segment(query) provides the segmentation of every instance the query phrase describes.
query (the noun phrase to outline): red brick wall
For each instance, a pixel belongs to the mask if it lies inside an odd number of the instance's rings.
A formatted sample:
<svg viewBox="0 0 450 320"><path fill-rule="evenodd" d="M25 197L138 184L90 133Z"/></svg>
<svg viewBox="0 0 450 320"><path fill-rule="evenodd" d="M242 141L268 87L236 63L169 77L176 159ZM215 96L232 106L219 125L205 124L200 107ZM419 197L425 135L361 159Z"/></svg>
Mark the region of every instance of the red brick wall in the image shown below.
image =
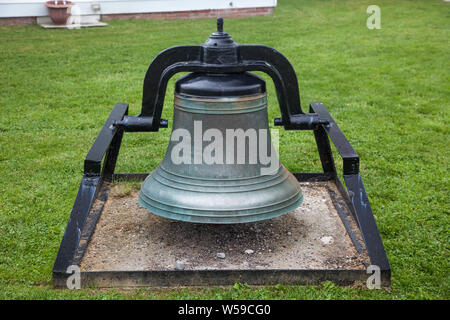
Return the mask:
<svg viewBox="0 0 450 320"><path fill-rule="evenodd" d="M211 18L224 17L240 17L257 16L273 14L273 7L264 7L260 8L244 8L222 9L201 10L191 11L167 12L138 13L126 14L110 14L101 16L101 20L105 21L114 20L125 20L148 19L160 19L164 20L181 19Z"/></svg>
<svg viewBox="0 0 450 320"><path fill-rule="evenodd" d="M9 18L0 18L0 25L18 25L31 24L35 24L36 22L36 17L13 17Z"/></svg>
<svg viewBox="0 0 450 320"><path fill-rule="evenodd" d="M102 15L102 21L117 20L125 20L148 19L160 19L164 20L179 19L213 18L222 17L240 17L257 16L273 14L273 7L265 7L261 8L244 8L222 9L201 10L191 11L167 12L138 13L132 14L116 14Z"/></svg>

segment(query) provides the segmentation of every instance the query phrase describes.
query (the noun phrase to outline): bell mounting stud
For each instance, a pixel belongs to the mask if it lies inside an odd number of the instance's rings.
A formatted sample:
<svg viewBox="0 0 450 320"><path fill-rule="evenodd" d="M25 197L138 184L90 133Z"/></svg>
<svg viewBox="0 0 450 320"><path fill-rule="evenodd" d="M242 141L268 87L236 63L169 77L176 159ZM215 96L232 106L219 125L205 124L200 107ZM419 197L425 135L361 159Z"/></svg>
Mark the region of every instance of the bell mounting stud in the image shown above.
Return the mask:
<svg viewBox="0 0 450 320"><path fill-rule="evenodd" d="M218 19L217 17L217 32L222 33L223 31L223 22L224 24L223 18L219 17Z"/></svg>

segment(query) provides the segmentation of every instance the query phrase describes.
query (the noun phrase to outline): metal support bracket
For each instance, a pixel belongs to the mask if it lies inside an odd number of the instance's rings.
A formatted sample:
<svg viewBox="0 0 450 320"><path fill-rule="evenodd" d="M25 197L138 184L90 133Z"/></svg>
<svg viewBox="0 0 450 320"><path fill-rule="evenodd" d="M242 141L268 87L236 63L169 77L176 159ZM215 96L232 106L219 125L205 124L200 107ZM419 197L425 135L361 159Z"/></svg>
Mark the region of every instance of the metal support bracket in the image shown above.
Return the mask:
<svg viewBox="0 0 450 320"><path fill-rule="evenodd" d="M359 226L372 264L378 266L383 273L390 277L390 266L386 254L367 195L366 191L363 184L359 170L359 156L353 148L348 140L337 125L322 103L313 101L310 105L310 111L316 113L323 119L328 120L328 124L322 126L314 131L316 141L323 169L325 173L330 173L338 180L331 149L329 139L330 138L343 160L343 177L346 185L351 207Z"/></svg>
<svg viewBox="0 0 450 320"><path fill-rule="evenodd" d="M315 102L310 104L310 111L319 115L321 119L327 120L327 124L321 124L314 131L315 137L324 173L293 173L300 180L309 179L334 180L341 193L346 194L345 201L353 214L359 228L372 265L376 265L380 268L382 281L389 285L391 270L384 248L359 171L359 157L322 103ZM143 179L147 174L115 174L115 167L123 135L124 129L113 125L114 121L122 121L128 112L128 104L117 103L88 153L85 160L84 173L66 229L53 268L53 282L56 287L65 287L65 282L69 275L67 268L81 259L77 254L83 230L87 223L87 219L104 181L115 179ZM336 170L330 144L330 139L336 147L343 160L345 188L339 180ZM332 271L324 274L332 275ZM304 275L308 274L308 269ZM342 222L346 225L346 221Z"/></svg>
<svg viewBox="0 0 450 320"><path fill-rule="evenodd" d="M53 275L65 275L69 266L73 263L74 259L88 215L99 190L104 180L110 180L114 172L123 134L121 129L113 127L112 123L117 120L121 120L128 112L128 104L122 103L117 103L111 113L106 122L89 151L84 162L84 173L66 229L62 239L53 269ZM104 157L103 170L101 164Z"/></svg>

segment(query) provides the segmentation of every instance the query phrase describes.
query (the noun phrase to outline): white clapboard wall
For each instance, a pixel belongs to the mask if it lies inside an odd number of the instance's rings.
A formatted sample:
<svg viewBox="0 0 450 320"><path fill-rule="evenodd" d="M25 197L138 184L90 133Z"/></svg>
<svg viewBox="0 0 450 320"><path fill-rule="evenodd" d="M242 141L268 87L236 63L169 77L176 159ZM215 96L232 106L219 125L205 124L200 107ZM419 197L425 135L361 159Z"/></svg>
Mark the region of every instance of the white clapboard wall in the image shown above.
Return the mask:
<svg viewBox="0 0 450 320"><path fill-rule="evenodd" d="M81 8L81 15L104 14L146 13L151 12L169 12L216 9L247 8L276 7L277 0L79 0L74 2ZM17 17L35 17L48 16L48 11L44 4L47 1L41 0L0 0L0 18Z"/></svg>

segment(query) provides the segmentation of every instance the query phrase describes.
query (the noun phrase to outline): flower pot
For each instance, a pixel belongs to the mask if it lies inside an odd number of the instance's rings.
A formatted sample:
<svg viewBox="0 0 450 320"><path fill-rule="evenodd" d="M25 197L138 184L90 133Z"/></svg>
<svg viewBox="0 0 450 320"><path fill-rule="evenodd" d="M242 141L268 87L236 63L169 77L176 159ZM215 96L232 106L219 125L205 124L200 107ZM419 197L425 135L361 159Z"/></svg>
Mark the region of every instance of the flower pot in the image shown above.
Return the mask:
<svg viewBox="0 0 450 320"><path fill-rule="evenodd" d="M69 1L65 1L65 3L62 1L57 1L57 4L55 4L55 1L47 1L45 4L49 11L49 14L51 19L55 25L64 25L66 24L69 17L70 17L70 13L68 12L68 8L72 6L73 2Z"/></svg>

